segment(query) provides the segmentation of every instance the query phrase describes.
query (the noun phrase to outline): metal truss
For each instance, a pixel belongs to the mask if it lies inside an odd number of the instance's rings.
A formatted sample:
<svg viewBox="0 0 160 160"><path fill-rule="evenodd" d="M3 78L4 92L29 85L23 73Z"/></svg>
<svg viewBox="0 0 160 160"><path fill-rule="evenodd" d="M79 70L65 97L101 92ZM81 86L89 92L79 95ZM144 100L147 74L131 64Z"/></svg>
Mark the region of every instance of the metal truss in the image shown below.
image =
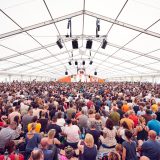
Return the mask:
<svg viewBox="0 0 160 160"><path fill-rule="evenodd" d="M21 29L16 30L2 34L0 35L0 39L1 39L12 36L18 34L29 31L35 29L49 25L65 20L70 18L73 17L79 16L83 14L83 11L79 11L77 12L76 12L69 14L68 15L53 19L54 20L50 20L36 24L26 27L25 27Z"/></svg>
<svg viewBox="0 0 160 160"><path fill-rule="evenodd" d="M83 15L83 14L86 15L100 19L108 22L114 24L118 25L122 27L128 28L132 30L152 36L159 38L160 38L160 34L155 32L150 31L136 26L119 21L108 17L85 10L80 10L82 11L75 12L58 18L54 18L56 19L46 21L36 24L20 29L5 33L0 35L0 39L1 39L18 34L25 32L42 27L49 25L54 24L61 21L78 16Z"/></svg>
<svg viewBox="0 0 160 160"><path fill-rule="evenodd" d="M156 70L158 69L151 68L147 66L136 63L129 60L128 60L114 56L110 57L110 55L106 55L106 54L99 51L96 53L98 53L105 56L115 59L119 60L123 62L127 62L134 65L138 67L142 67L147 69L160 72L160 70ZM94 52L96 52L96 50L91 50ZM117 64L116 66L121 66ZM114 65L113 68L115 65L114 63ZM127 68L130 69L132 68ZM154 61L154 63L155 63L155 62Z"/></svg>

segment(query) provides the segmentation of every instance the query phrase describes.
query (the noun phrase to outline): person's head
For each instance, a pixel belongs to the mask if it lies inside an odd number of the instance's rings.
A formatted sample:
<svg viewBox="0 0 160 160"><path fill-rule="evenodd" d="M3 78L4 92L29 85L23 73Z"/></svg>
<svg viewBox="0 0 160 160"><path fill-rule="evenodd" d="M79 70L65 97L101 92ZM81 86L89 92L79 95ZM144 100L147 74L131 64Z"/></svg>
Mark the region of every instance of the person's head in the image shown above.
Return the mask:
<svg viewBox="0 0 160 160"><path fill-rule="evenodd" d="M62 113L60 112L57 113L57 117L58 119L62 118Z"/></svg>
<svg viewBox="0 0 160 160"><path fill-rule="evenodd" d="M94 139L92 135L88 133L87 133L84 140L85 144L89 147L93 147L94 145Z"/></svg>
<svg viewBox="0 0 160 160"><path fill-rule="evenodd" d="M143 117L139 117L139 124L145 124L145 118Z"/></svg>
<svg viewBox="0 0 160 160"><path fill-rule="evenodd" d="M88 112L88 114L94 114L94 110L93 109L89 109Z"/></svg>
<svg viewBox="0 0 160 160"><path fill-rule="evenodd" d="M37 122L38 118L39 117L35 116L32 118L32 122L35 123Z"/></svg>
<svg viewBox="0 0 160 160"><path fill-rule="evenodd" d="M98 120L102 119L101 118L100 114L98 113L95 114L95 119Z"/></svg>
<svg viewBox="0 0 160 160"><path fill-rule="evenodd" d="M127 112L124 114L125 119L126 118L130 117L129 116Z"/></svg>
<svg viewBox="0 0 160 160"><path fill-rule="evenodd" d="M121 144L117 144L115 148L118 153L122 153L123 149L123 146Z"/></svg>
<svg viewBox="0 0 160 160"><path fill-rule="evenodd" d="M55 115L52 119L52 122L55 123L57 122L57 117Z"/></svg>
<svg viewBox="0 0 160 160"><path fill-rule="evenodd" d="M156 114L152 114L152 119L156 119L157 117L157 115Z"/></svg>
<svg viewBox="0 0 160 160"><path fill-rule="evenodd" d="M45 138L42 138L40 143L42 148L43 149L47 149L48 145L48 141L47 137L43 137Z"/></svg>
<svg viewBox="0 0 160 160"><path fill-rule="evenodd" d="M135 114L134 110L130 110L129 114L131 115L135 115Z"/></svg>
<svg viewBox="0 0 160 160"><path fill-rule="evenodd" d="M108 160L121 160L120 155L117 153L112 151L108 153Z"/></svg>
<svg viewBox="0 0 160 160"><path fill-rule="evenodd" d="M146 109L146 114L149 114L147 115L151 114L151 111L149 109Z"/></svg>
<svg viewBox="0 0 160 160"><path fill-rule="evenodd" d="M20 121L20 119L18 115L14 117L14 122L18 123L16 124L18 125Z"/></svg>
<svg viewBox="0 0 160 160"><path fill-rule="evenodd" d="M157 133L155 131L151 130L150 130L148 134L148 135L151 140L156 140Z"/></svg>
<svg viewBox="0 0 160 160"><path fill-rule="evenodd" d="M31 107L29 107L28 112L28 114L32 116L33 114L33 108Z"/></svg>
<svg viewBox="0 0 160 160"><path fill-rule="evenodd" d="M124 121L121 125L123 128L128 129L129 129L129 128L126 122Z"/></svg>
<svg viewBox="0 0 160 160"><path fill-rule="evenodd" d="M16 148L14 141L8 141L10 142L6 143L5 147L5 151L6 149L10 155Z"/></svg>
<svg viewBox="0 0 160 160"><path fill-rule="evenodd" d="M151 159L145 156L141 156L139 160L149 160Z"/></svg>
<svg viewBox="0 0 160 160"><path fill-rule="evenodd" d="M68 158L66 159L71 159L73 157L74 153L75 153L73 148L70 146L68 146L64 148L65 154L65 156Z"/></svg>
<svg viewBox="0 0 160 160"><path fill-rule="evenodd" d="M12 113L13 112L13 108L9 108L8 110L8 114Z"/></svg>
<svg viewBox="0 0 160 160"><path fill-rule="evenodd" d="M72 124L72 120L70 119L66 119L66 124L71 125Z"/></svg>
<svg viewBox="0 0 160 160"><path fill-rule="evenodd" d="M31 123L31 131L34 131L36 128L36 123Z"/></svg>
<svg viewBox="0 0 160 160"><path fill-rule="evenodd" d="M44 160L44 158L43 151L41 149L35 148L37 149L34 149L31 153L29 160Z"/></svg>
<svg viewBox="0 0 160 160"><path fill-rule="evenodd" d="M113 124L112 120L108 118L106 122L106 128L107 128L111 130L113 129Z"/></svg>
<svg viewBox="0 0 160 160"><path fill-rule="evenodd" d="M54 129L50 129L48 133L48 137L49 139L53 139L56 133L56 130Z"/></svg>
<svg viewBox="0 0 160 160"><path fill-rule="evenodd" d="M133 135L131 131L126 129L125 131L125 135L128 140L130 140L131 139Z"/></svg>
<svg viewBox="0 0 160 160"><path fill-rule="evenodd" d="M13 121L13 122L10 123L9 126L11 129L16 130L17 126L17 123Z"/></svg>

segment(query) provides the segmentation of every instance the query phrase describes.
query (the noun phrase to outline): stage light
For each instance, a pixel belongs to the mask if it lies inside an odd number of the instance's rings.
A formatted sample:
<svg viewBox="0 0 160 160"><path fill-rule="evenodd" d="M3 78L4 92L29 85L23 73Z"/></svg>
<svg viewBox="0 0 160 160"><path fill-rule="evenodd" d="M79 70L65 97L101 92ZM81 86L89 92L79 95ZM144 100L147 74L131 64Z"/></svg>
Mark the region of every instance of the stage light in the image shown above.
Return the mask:
<svg viewBox="0 0 160 160"><path fill-rule="evenodd" d="M101 48L104 49L105 49L107 45L107 42L104 38L103 41Z"/></svg>
<svg viewBox="0 0 160 160"><path fill-rule="evenodd" d="M78 49L78 42L75 38L75 40L72 40L72 45L73 49Z"/></svg>
<svg viewBox="0 0 160 160"><path fill-rule="evenodd" d="M82 65L85 65L85 61L84 62L83 60Z"/></svg>
<svg viewBox="0 0 160 160"><path fill-rule="evenodd" d="M75 65L78 65L78 63L79 62L75 61Z"/></svg>
<svg viewBox="0 0 160 160"><path fill-rule="evenodd" d="M61 39L60 39L56 42L58 46L61 50L63 47L63 46L61 42Z"/></svg>
<svg viewBox="0 0 160 160"><path fill-rule="evenodd" d="M65 75L68 75L68 72L66 70Z"/></svg>
<svg viewBox="0 0 160 160"><path fill-rule="evenodd" d="M93 61L92 60L88 63L91 65L92 65Z"/></svg>
<svg viewBox="0 0 160 160"><path fill-rule="evenodd" d="M97 72L95 70L94 75L97 75Z"/></svg>
<svg viewBox="0 0 160 160"><path fill-rule="evenodd" d="M86 44L86 48L89 49L93 48L92 47L92 45L93 41L89 39L90 40L87 40Z"/></svg>
<svg viewBox="0 0 160 160"><path fill-rule="evenodd" d="M71 61L67 62L70 64L68 65L72 65Z"/></svg>

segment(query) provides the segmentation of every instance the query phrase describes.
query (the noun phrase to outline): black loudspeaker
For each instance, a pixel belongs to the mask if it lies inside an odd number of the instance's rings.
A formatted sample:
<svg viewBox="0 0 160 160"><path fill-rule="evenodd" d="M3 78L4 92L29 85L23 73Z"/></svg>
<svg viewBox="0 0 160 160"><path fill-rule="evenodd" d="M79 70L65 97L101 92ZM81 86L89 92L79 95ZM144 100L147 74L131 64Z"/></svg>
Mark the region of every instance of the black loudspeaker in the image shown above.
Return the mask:
<svg viewBox="0 0 160 160"><path fill-rule="evenodd" d="M67 62L70 64L68 65L72 65L71 61Z"/></svg>
<svg viewBox="0 0 160 160"><path fill-rule="evenodd" d="M91 40L87 40L86 44L86 48L89 49L93 48L92 47L92 45L93 41Z"/></svg>
<svg viewBox="0 0 160 160"><path fill-rule="evenodd" d="M92 65L93 61L92 60L88 63L91 65Z"/></svg>
<svg viewBox="0 0 160 160"><path fill-rule="evenodd" d="M103 41L101 48L104 49L106 48L107 42L104 38Z"/></svg>
<svg viewBox="0 0 160 160"><path fill-rule="evenodd" d="M75 65L78 65L78 63L79 62L75 61Z"/></svg>
<svg viewBox="0 0 160 160"><path fill-rule="evenodd" d="M95 70L94 75L97 75L97 72Z"/></svg>
<svg viewBox="0 0 160 160"><path fill-rule="evenodd" d="M60 39L56 42L58 46L61 50L63 47L63 46Z"/></svg>
<svg viewBox="0 0 160 160"><path fill-rule="evenodd" d="M78 41L76 40L72 40L72 45L73 49L78 49Z"/></svg>
<svg viewBox="0 0 160 160"><path fill-rule="evenodd" d="M65 75L68 75L68 72L66 70Z"/></svg>
<svg viewBox="0 0 160 160"><path fill-rule="evenodd" d="M82 65L85 65L85 61L84 62L83 60Z"/></svg>

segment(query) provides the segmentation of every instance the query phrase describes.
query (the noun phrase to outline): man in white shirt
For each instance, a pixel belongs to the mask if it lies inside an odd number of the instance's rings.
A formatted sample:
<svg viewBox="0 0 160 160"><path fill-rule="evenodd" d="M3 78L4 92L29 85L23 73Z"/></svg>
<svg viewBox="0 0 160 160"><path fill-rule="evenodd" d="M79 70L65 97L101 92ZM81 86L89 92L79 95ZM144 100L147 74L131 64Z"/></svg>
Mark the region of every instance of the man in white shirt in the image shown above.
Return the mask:
<svg viewBox="0 0 160 160"><path fill-rule="evenodd" d="M65 126L64 131L65 135L66 133L67 139L66 146L70 145L71 147L76 148L77 148L77 145L80 139L79 136L80 138L80 130L78 126L76 125L72 125L72 122L69 118L67 121L66 119L66 123L69 125Z"/></svg>

